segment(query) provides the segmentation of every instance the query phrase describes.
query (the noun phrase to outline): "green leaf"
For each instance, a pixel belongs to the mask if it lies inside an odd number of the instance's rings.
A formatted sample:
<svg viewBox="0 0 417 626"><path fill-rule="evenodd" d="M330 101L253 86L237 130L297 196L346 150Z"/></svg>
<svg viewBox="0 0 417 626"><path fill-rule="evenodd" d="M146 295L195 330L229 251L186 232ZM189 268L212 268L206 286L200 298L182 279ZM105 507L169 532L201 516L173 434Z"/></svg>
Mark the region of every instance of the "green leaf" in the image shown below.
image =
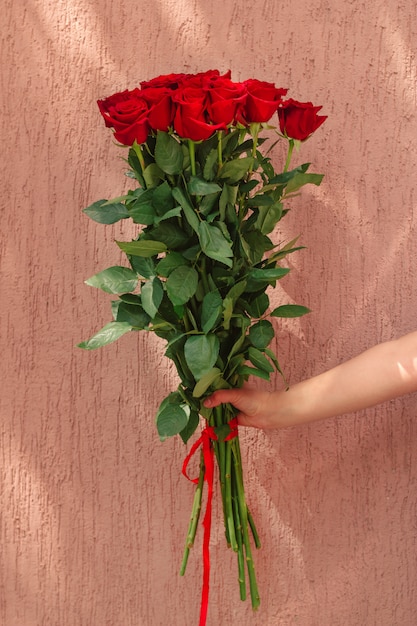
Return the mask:
<svg viewBox="0 0 417 626"><path fill-rule="evenodd" d="M271 316L275 317L292 318L296 317L300 317L310 312L310 309L304 306L300 305L290 304L282 305L274 309L270 314Z"/></svg>
<svg viewBox="0 0 417 626"><path fill-rule="evenodd" d="M172 189L172 194L174 198L182 208L186 219L189 224L194 231L198 234L199 223L199 219L192 205L188 200L181 189L178 186Z"/></svg>
<svg viewBox="0 0 417 626"><path fill-rule="evenodd" d="M127 175L133 178L137 179L141 187L145 187L145 182L142 175L142 169L138 155L142 153L141 146L138 145L136 141L135 141L129 151L128 156L128 163L133 171L131 172L127 172Z"/></svg>
<svg viewBox="0 0 417 626"><path fill-rule="evenodd" d="M169 219L173 217L178 217L180 216L182 211L181 207L176 207L159 216L157 216L154 221L155 224L159 224L161 222Z"/></svg>
<svg viewBox="0 0 417 626"><path fill-rule="evenodd" d="M163 221L152 230L152 236L165 244L168 249L182 248L186 246L189 240L189 235L177 224L170 221Z"/></svg>
<svg viewBox="0 0 417 626"><path fill-rule="evenodd" d="M143 173L143 177L147 188L151 188L155 187L159 185L161 181L163 181L165 177L164 173L159 166L155 163L151 163L151 164L147 166Z"/></svg>
<svg viewBox="0 0 417 626"><path fill-rule="evenodd" d="M265 348L265 355L266 353L274 364L276 369L284 379L284 375L276 356L274 352L269 348Z"/></svg>
<svg viewBox="0 0 417 626"><path fill-rule="evenodd" d="M303 174L309 169L310 163L305 163L298 166L292 170L281 173L271 178L269 182L268 188L273 185L283 185L287 184L290 180L300 173Z"/></svg>
<svg viewBox="0 0 417 626"><path fill-rule="evenodd" d="M179 433L183 442L186 443L194 433L199 424L199 415L197 411L191 410L188 420L187 426Z"/></svg>
<svg viewBox="0 0 417 626"><path fill-rule="evenodd" d="M261 378L265 380L270 380L270 374L262 370L245 365L243 365L238 368L237 373L243 376L248 377L252 375Z"/></svg>
<svg viewBox="0 0 417 626"><path fill-rule="evenodd" d="M161 404L158 410L156 418L156 423L159 436L162 441L179 433L187 426L190 412L190 408L184 404L180 395L176 392L170 394Z"/></svg>
<svg viewBox="0 0 417 626"><path fill-rule="evenodd" d="M155 265L153 260L150 256L148 258L136 256L128 256L131 265L133 270L140 276L146 278L150 278L155 275Z"/></svg>
<svg viewBox="0 0 417 626"><path fill-rule="evenodd" d="M150 225L153 224L156 214L155 210L152 203L153 189L149 189L140 195L134 203L129 206L129 210L130 216L135 223L146 225Z"/></svg>
<svg viewBox="0 0 417 626"><path fill-rule="evenodd" d="M170 300L175 306L185 304L196 292L198 284L198 272L192 267L183 265L172 271L167 279L166 284L167 293Z"/></svg>
<svg viewBox="0 0 417 626"><path fill-rule="evenodd" d="M233 207L233 212L237 199L238 187L224 184L219 200L219 210L222 221L225 219L226 211L228 206Z"/></svg>
<svg viewBox="0 0 417 626"><path fill-rule="evenodd" d="M167 247L163 242L150 240L143 240L128 242L122 242L116 241L116 242L120 249L124 251L128 255L144 257L150 257L166 251Z"/></svg>
<svg viewBox="0 0 417 626"><path fill-rule="evenodd" d="M135 329L143 329L148 326L150 321L150 317L144 310L141 305L128 303L124 301L120 302L117 310L116 321L121 322L126 322L130 324Z"/></svg>
<svg viewBox="0 0 417 626"><path fill-rule="evenodd" d="M263 352L256 348L251 346L248 351L249 360L257 369L262 370L266 372L273 372L274 368L266 357Z"/></svg>
<svg viewBox="0 0 417 626"><path fill-rule="evenodd" d="M137 306L141 306L141 299L140 295L135 294L131 293L123 293L125 294L120 294L119 298L121 299L119 300L128 304L132 304Z"/></svg>
<svg viewBox="0 0 417 626"><path fill-rule="evenodd" d="M163 183L159 185L153 190L152 203L155 209L160 216L162 216L166 213L174 208L174 203L171 188L168 182L164 181Z"/></svg>
<svg viewBox="0 0 417 626"><path fill-rule="evenodd" d="M192 176L188 185L188 190L190 194L202 196L219 192L223 189L216 183L212 182L208 182L205 180L196 176Z"/></svg>
<svg viewBox="0 0 417 626"><path fill-rule="evenodd" d="M113 266L96 274L85 281L87 285L101 289L107 293L114 294L118 294L132 291L136 288L138 281L136 273L129 268L118 266Z"/></svg>
<svg viewBox="0 0 417 626"><path fill-rule="evenodd" d="M180 174L183 166L183 154L181 144L171 135L165 132L159 131L157 133L155 149L155 159L156 163L161 169L161 170L170 175Z"/></svg>
<svg viewBox="0 0 417 626"><path fill-rule="evenodd" d="M132 330L132 326L127 322L123 322L113 321L104 326L104 327L88 340L80 343L77 347L87 350L92 350L109 344L115 341L128 332Z"/></svg>
<svg viewBox="0 0 417 626"><path fill-rule="evenodd" d="M253 166L254 161L253 157L245 157L243 158L235 159L227 162L223 165L218 175L219 178L226 180L230 184L237 183L245 178L246 174L250 171Z"/></svg>
<svg viewBox="0 0 417 626"><path fill-rule="evenodd" d="M107 200L103 199L95 202L87 207L83 211L88 217L98 223L109 225L115 223L121 219L125 219L129 217L129 213L125 205L120 203L109 203Z"/></svg>
<svg viewBox="0 0 417 626"><path fill-rule="evenodd" d="M168 277L172 271L178 267L185 265L188 265L188 261L178 252L172 251L167 254L165 258L161 259L156 266L156 270L159 276Z"/></svg>
<svg viewBox="0 0 417 626"><path fill-rule="evenodd" d="M208 220L213 219L218 216L217 203L219 196L218 192L213 194L209 194L202 197L199 206L199 210L201 214L207 217Z"/></svg>
<svg viewBox="0 0 417 626"><path fill-rule="evenodd" d="M201 397L209 388L221 375L221 371L218 367L214 367L207 372L196 384L193 391L193 396L197 398Z"/></svg>
<svg viewBox="0 0 417 626"><path fill-rule="evenodd" d="M253 293L265 289L268 285L276 283L275 281L285 276L291 270L288 268L280 268L270 268L264 269L258 268L254 268L250 271L246 289L247 293Z"/></svg>
<svg viewBox="0 0 417 626"><path fill-rule="evenodd" d="M311 173L297 173L288 183L285 189L286 196L287 195L296 191L303 186L307 184L313 184L318 186L322 183L323 175Z"/></svg>
<svg viewBox="0 0 417 626"><path fill-rule="evenodd" d="M217 171L218 158L218 154L217 149L212 149L208 154L206 159L204 163L203 173L204 179L212 181Z"/></svg>
<svg viewBox="0 0 417 626"><path fill-rule="evenodd" d="M184 353L187 364L196 381L200 379L212 369L216 362L219 353L220 343L218 337L213 334L208 335L194 335L189 337L186 341L184 347Z"/></svg>
<svg viewBox="0 0 417 626"><path fill-rule="evenodd" d="M255 324L250 327L249 332L249 338L253 346L261 350L265 349L273 338L275 334L272 324L266 320L261 320Z"/></svg>
<svg viewBox="0 0 417 626"><path fill-rule="evenodd" d="M246 303L246 309L250 316L254 318L260 318L265 312L268 308L269 304L269 298L266 293L262 293L253 300L252 302Z"/></svg>
<svg viewBox="0 0 417 626"><path fill-rule="evenodd" d="M259 193L248 199L246 204L250 207L262 207L260 206L269 207L274 204L274 200L272 196L268 194L264 193Z"/></svg>
<svg viewBox="0 0 417 626"><path fill-rule="evenodd" d="M241 237L242 246L248 258L252 264L256 264L261 261L266 251L271 249L274 247L270 239L259 231L254 229L244 231Z"/></svg>
<svg viewBox="0 0 417 626"><path fill-rule="evenodd" d="M142 306L146 313L152 318L154 318L158 310L162 300L163 296L163 287L161 282L158 277L153 277L142 285L141 290Z"/></svg>
<svg viewBox="0 0 417 626"><path fill-rule="evenodd" d="M271 233L274 229L276 225L281 218L283 214L283 204L279 202L270 206L263 206L259 208L258 217L255 223L256 228L258 228L263 234L267 234Z"/></svg>
<svg viewBox="0 0 417 626"><path fill-rule="evenodd" d="M270 281L274 281L281 278L290 272L289 268L275 267L277 268L253 268L249 273L249 277L255 280Z"/></svg>
<svg viewBox="0 0 417 626"><path fill-rule="evenodd" d="M245 194L249 193L259 184L258 180L254 179L252 179L247 182L243 182L243 183L239 185L239 189L240 193Z"/></svg>
<svg viewBox="0 0 417 626"><path fill-rule="evenodd" d="M201 319L201 326L204 333L208 333L216 324L219 320L221 315L223 302L220 294L217 290L209 292L205 295L202 302Z"/></svg>
<svg viewBox="0 0 417 626"><path fill-rule="evenodd" d="M244 280L234 284L229 291L224 299L223 304L224 313L223 314L223 325L226 330L229 330L230 322L236 302L245 290L247 282L248 281Z"/></svg>
<svg viewBox="0 0 417 626"><path fill-rule="evenodd" d="M199 222L198 230L198 234L202 250L207 256L220 262L229 267L232 267L232 260L233 254L231 242L226 239L221 230L214 225L209 224L205 221Z"/></svg>

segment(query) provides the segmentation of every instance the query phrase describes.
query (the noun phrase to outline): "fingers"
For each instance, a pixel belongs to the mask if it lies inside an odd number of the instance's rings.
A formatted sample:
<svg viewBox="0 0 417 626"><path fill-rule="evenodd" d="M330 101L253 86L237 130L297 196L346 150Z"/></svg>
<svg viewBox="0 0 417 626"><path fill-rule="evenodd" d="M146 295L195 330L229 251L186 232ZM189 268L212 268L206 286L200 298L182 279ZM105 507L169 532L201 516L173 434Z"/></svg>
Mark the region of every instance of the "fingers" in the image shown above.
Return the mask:
<svg viewBox="0 0 417 626"><path fill-rule="evenodd" d="M212 395L205 399L203 403L205 407L211 408L221 405L219 404L229 403L239 409L243 409L244 397L244 392L240 389L223 389L221 390L215 391Z"/></svg>

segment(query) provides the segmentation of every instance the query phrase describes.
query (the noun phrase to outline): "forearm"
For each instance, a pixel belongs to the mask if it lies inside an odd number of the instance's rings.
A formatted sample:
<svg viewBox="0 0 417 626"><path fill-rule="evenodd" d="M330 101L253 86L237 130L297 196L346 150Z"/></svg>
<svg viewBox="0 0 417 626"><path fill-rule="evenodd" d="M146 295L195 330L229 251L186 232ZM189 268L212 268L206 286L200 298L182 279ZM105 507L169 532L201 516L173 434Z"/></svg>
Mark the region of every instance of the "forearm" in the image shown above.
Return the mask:
<svg viewBox="0 0 417 626"><path fill-rule="evenodd" d="M211 408L225 402L233 404L238 410L238 418L241 425L266 429L290 426L327 418L367 408L385 401L417 390L417 331L396 340L377 345L350 360L323 373L292 386L286 391L266 392L247 388L218 390L203 402L207 408Z"/></svg>
<svg viewBox="0 0 417 626"><path fill-rule="evenodd" d="M397 340L377 345L348 361L317 376L294 385L287 392L279 392L273 400L278 408L276 418L281 426L307 422L351 412L369 407L410 392L417 391L417 331Z"/></svg>

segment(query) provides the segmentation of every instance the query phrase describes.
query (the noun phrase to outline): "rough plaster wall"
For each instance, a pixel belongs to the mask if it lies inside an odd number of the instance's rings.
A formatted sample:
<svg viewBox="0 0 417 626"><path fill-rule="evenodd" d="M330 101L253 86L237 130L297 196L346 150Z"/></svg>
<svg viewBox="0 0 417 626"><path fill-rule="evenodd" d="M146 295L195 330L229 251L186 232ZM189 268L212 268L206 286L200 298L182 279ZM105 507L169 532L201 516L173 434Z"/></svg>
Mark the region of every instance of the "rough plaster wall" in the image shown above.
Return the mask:
<svg viewBox="0 0 417 626"><path fill-rule="evenodd" d="M305 190L283 223L281 237L300 235L306 249L291 259L293 269L274 296L311 306L313 314L278 328L278 352L290 382L323 370L375 343L414 329L417 305L416 266L416 3L412 0L279 2L156 0L147 4L133 0L5 1L0 17L2 126L1 299L0 541L0 623L8 626L190 626L198 622L201 578L200 542L196 547L184 579L177 576L193 492L179 473L185 449L179 441L158 442L152 418L161 399L176 386L175 373L164 359L161 344L149 336L128 337L98 353L85 353L73 347L110 319L108 298L83 284L83 279L120 260L113 239L130 238L129 226L104 228L83 217L80 209L98 198L117 195L123 186L123 163L96 111L95 100L163 72L232 68L234 79L257 77L288 87L292 97L323 105L329 121L304 147L301 157L327 176L321 188ZM416 395L362 413L274 433L242 432L248 495L264 545L255 556L263 605L257 614L238 599L234 558L224 548L220 517L216 513L212 541L213 574L208 625L277 626L413 626L417 623L416 526Z"/></svg>

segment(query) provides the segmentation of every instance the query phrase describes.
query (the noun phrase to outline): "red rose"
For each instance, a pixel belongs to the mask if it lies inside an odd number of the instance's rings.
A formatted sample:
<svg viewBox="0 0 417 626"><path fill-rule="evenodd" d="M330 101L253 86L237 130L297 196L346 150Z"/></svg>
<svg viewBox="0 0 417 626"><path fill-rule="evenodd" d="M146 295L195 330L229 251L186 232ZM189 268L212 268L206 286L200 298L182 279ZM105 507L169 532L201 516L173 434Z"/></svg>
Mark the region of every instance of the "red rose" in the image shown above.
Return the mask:
<svg viewBox="0 0 417 626"><path fill-rule="evenodd" d="M247 95L246 90L242 84L233 82L228 78L221 77L210 81L206 87L208 91L207 108L207 113L211 121L216 124L223 123L227 125L235 122L242 117Z"/></svg>
<svg viewBox="0 0 417 626"><path fill-rule="evenodd" d="M210 70L196 74L182 73L175 73L158 76L148 81L143 81L139 84L143 90L151 87L165 87L174 90L178 89L185 81L190 86L200 86L205 79L209 77L211 78L220 75L218 70ZM230 77L230 71L224 76Z"/></svg>
<svg viewBox="0 0 417 626"><path fill-rule="evenodd" d="M148 119L150 127L154 130L158 130L166 132L172 124L174 116L174 105L172 99L172 89L161 87L150 87L142 90L141 97L148 103L149 109L149 114Z"/></svg>
<svg viewBox="0 0 417 626"><path fill-rule="evenodd" d="M173 74L161 75L156 77L148 81L141 81L140 85L142 89L145 89L153 87L162 87L172 89L177 89L178 87L184 80L188 75L183 73L171 73Z"/></svg>
<svg viewBox="0 0 417 626"><path fill-rule="evenodd" d="M283 102L278 111L278 115L281 132L290 138L302 141L306 140L327 118L327 116L321 116L316 113L323 107L319 106L315 106L310 102L303 103L290 99Z"/></svg>
<svg viewBox="0 0 417 626"><path fill-rule="evenodd" d="M215 124L210 124L207 119L206 115L207 101L207 94L200 88L189 86L185 84L173 93L173 99L176 105L176 111L174 119L174 128L176 132L180 137L198 141L207 139L217 130L226 129L225 123Z"/></svg>
<svg viewBox="0 0 417 626"><path fill-rule="evenodd" d="M274 84L254 79L249 79L243 82L247 92L247 97L245 111L245 117L246 123L259 122L267 122L277 110L283 96L287 93L287 89L280 88L276 88Z"/></svg>
<svg viewBox="0 0 417 626"><path fill-rule="evenodd" d="M202 72L195 74L187 74L185 79L183 85L189 87L194 87L206 89L218 81L225 79L230 79L231 74L230 69L225 75L221 76L218 70L207 70L209 71Z"/></svg>
<svg viewBox="0 0 417 626"><path fill-rule="evenodd" d="M149 124L148 119L149 107L147 102L142 97L139 88L132 91L127 90L115 94L103 100L99 100L97 103L105 121L106 126L115 129L114 137L118 141L124 145L132 145L135 140L140 144L146 141L149 130Z"/></svg>

